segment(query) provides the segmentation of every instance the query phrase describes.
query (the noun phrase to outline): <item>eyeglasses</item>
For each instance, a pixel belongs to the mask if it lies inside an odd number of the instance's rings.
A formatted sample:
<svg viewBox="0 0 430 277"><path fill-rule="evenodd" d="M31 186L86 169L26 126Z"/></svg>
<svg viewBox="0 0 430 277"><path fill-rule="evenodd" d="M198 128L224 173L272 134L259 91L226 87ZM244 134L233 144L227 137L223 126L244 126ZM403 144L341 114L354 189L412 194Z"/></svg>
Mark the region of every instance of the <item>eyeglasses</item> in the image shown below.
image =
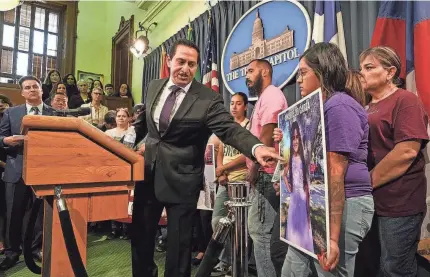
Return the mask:
<svg viewBox="0 0 430 277"><path fill-rule="evenodd" d="M307 70L301 70L299 69L297 73L297 79L302 78L302 79L307 75L309 71Z"/></svg>

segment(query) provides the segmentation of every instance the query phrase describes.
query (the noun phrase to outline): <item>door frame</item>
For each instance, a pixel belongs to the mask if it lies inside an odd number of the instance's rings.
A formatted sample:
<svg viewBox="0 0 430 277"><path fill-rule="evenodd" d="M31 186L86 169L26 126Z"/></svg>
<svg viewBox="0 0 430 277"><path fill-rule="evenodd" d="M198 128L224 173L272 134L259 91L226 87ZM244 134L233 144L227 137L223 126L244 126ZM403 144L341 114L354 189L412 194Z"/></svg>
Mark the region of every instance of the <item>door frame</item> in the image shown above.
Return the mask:
<svg viewBox="0 0 430 277"><path fill-rule="evenodd" d="M115 59L115 55L117 48L118 44L124 37L129 36L129 44L133 43L134 27L134 15L131 15L130 20L125 20L124 16L121 16L121 19L118 30L112 38L112 45L111 68L111 83L114 87L114 90L119 89L120 84L116 84L115 77L116 70ZM128 72L129 72L127 80L129 87L132 87L132 75L133 57L132 53L128 50Z"/></svg>

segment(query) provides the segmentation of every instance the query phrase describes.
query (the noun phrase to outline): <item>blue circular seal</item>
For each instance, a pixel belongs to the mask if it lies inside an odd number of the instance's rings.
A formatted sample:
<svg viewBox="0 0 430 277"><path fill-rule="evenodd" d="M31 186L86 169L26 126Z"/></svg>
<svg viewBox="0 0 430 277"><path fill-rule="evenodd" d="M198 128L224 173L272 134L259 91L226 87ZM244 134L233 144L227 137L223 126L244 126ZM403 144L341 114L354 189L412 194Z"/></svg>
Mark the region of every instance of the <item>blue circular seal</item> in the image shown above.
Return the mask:
<svg viewBox="0 0 430 277"><path fill-rule="evenodd" d="M256 5L245 14L241 18L234 27L228 38L223 50L221 62L221 72L224 84L231 93L242 92L246 93L251 101L257 100L258 95L249 95L248 89L246 85L246 69L248 64L255 59L267 59L272 65L273 69L272 84L280 88L284 87L296 73L298 68L299 58L309 46L311 37L311 31L310 20L307 12L301 4L295 1L265 1Z"/></svg>

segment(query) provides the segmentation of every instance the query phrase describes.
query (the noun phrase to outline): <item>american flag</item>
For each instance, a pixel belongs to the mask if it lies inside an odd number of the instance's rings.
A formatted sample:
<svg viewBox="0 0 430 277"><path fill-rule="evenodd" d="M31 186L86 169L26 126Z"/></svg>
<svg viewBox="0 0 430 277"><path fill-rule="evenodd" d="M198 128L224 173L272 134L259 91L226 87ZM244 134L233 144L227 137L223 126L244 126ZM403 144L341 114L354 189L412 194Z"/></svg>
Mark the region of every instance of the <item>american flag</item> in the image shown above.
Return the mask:
<svg viewBox="0 0 430 277"><path fill-rule="evenodd" d="M406 80L406 88L410 91L417 93L422 101L427 112L430 113L430 53L429 49L430 41L430 2L422 1L385 1L380 5L378 16L370 46L387 46L393 48L400 57L402 66L400 76L404 80Z"/></svg>
<svg viewBox="0 0 430 277"><path fill-rule="evenodd" d="M208 31L206 39L205 52L203 64L202 69L202 77L203 75L202 84L211 88L219 94L219 85L218 76L217 59L216 38L216 34L215 27L213 23L212 17L210 15L208 26Z"/></svg>

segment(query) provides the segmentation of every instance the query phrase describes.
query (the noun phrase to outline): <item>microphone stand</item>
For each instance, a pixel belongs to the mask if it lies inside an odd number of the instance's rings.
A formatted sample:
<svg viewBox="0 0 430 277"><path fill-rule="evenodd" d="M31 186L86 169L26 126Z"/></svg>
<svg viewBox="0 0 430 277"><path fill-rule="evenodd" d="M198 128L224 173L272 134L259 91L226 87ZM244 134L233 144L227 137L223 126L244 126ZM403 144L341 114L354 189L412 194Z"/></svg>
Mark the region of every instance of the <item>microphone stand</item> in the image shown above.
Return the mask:
<svg viewBox="0 0 430 277"><path fill-rule="evenodd" d="M195 277L206 277L210 276L211 272L217 263L219 255L224 247L224 244L229 233L230 233L232 246L232 277L248 277L248 228L247 224L248 220L248 207L252 205L249 199L249 184L245 182L228 183L228 192L230 200L224 203L228 208L228 213L226 217L221 218L215 229L197 273Z"/></svg>

